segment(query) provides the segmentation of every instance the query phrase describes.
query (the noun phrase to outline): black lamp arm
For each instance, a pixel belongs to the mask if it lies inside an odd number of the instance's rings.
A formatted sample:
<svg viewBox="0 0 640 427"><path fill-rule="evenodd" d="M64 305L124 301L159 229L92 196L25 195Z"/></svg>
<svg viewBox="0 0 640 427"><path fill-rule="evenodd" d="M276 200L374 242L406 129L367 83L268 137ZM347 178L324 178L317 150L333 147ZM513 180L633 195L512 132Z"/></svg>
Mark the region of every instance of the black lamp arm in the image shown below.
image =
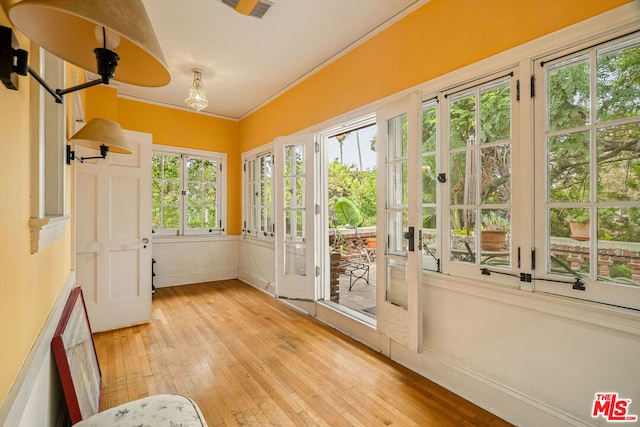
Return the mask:
<svg viewBox="0 0 640 427"><path fill-rule="evenodd" d="M105 48L99 48L93 49L96 57L98 72L102 78L94 80L65 89L53 89L47 83L32 67L28 65L28 52L22 49L17 49L18 43L9 27L0 26L0 78L7 88L17 91L17 80L14 82L15 74L26 76L28 72L39 84L43 86L46 91L54 97L56 103L62 104L63 100L62 96L68 93L94 86L101 84L109 84L110 78L114 77L116 67L120 58L116 53Z"/></svg>
<svg viewBox="0 0 640 427"><path fill-rule="evenodd" d="M82 157L76 157L74 150L71 150L71 146L67 144L66 151L66 162L69 166L72 160L77 160L84 164L84 160L97 159L105 159L109 151L109 147L103 144L99 146L100 150L100 156Z"/></svg>

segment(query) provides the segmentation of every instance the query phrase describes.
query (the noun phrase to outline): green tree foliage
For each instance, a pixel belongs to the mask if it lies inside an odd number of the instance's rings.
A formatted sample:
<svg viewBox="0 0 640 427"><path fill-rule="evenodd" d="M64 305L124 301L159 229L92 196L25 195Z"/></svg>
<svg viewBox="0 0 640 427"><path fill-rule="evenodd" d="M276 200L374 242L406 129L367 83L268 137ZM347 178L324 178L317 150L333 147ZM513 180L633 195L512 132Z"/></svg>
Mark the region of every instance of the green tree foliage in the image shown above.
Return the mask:
<svg viewBox="0 0 640 427"><path fill-rule="evenodd" d="M336 159L328 164L328 197L329 195L328 205L330 208L330 227L334 228L340 225L338 221L334 208L339 199L344 198L352 200L362 213L364 220L362 226L372 226L376 225L376 171L366 171L358 170L355 165L345 165Z"/></svg>
<svg viewBox="0 0 640 427"><path fill-rule="evenodd" d="M574 203L578 206L591 202L607 203L640 201L640 122L636 121L640 113L640 46L611 51L597 56L595 75L596 93L590 91L592 81L588 55L566 64L561 64L549 72L548 130L562 132L548 139L549 201ZM597 210L599 239L640 242L640 222L635 209L627 209L602 207ZM551 209L551 236L569 236L566 219L571 216L571 209ZM591 181L592 162L595 158L597 177L596 199L592 200ZM595 136L583 127L595 122L604 125L596 129ZM595 97L596 112L591 111L592 97ZM615 121L634 118L629 124ZM597 151L593 152L594 138Z"/></svg>

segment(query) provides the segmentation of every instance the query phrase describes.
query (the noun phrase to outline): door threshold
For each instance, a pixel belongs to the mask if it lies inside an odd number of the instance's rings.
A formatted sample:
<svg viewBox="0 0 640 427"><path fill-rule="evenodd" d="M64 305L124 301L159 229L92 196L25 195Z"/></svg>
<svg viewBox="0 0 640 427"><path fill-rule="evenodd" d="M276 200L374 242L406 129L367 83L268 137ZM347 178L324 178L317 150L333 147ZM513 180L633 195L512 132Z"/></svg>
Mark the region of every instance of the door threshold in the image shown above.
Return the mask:
<svg viewBox="0 0 640 427"><path fill-rule="evenodd" d="M353 309L335 302L331 301L317 301L317 302L325 305L339 312L364 323L375 328L377 324L377 322L375 314L370 313ZM375 307L373 307L373 313L375 313Z"/></svg>

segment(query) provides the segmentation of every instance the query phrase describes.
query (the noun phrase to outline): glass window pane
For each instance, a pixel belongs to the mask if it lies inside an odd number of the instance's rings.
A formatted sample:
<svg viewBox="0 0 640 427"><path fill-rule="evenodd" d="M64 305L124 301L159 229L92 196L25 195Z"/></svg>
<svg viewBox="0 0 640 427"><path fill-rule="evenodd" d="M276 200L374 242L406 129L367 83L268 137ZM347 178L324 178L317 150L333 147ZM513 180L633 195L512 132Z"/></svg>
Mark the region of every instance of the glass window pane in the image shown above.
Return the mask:
<svg viewBox="0 0 640 427"><path fill-rule="evenodd" d="M622 125L599 129L597 133L598 155L598 201L640 201L640 123L631 123L633 124Z"/></svg>
<svg viewBox="0 0 640 427"><path fill-rule="evenodd" d="M201 181L203 177L203 172L202 165L203 161L198 159L187 159L187 179L190 181Z"/></svg>
<svg viewBox="0 0 640 427"><path fill-rule="evenodd" d="M205 206L204 209L204 228L215 228L218 226L217 221L216 210L215 206Z"/></svg>
<svg viewBox="0 0 640 427"><path fill-rule="evenodd" d="M387 156L389 161L406 158L408 152L407 125L407 115L406 113L387 120L388 130L388 151Z"/></svg>
<svg viewBox="0 0 640 427"><path fill-rule="evenodd" d="M153 206L152 209L152 229L158 229L162 227L162 223L161 208L160 206Z"/></svg>
<svg viewBox="0 0 640 427"><path fill-rule="evenodd" d="M589 230L590 222L587 210L579 209L549 208L550 228L549 240L550 246L549 260L550 272L557 274L572 276L589 276L590 260ZM575 222L572 218L578 219Z"/></svg>
<svg viewBox="0 0 640 427"><path fill-rule="evenodd" d="M162 178L162 170L163 156L154 154L153 156L152 154L152 178L154 179L158 179Z"/></svg>
<svg viewBox="0 0 640 427"><path fill-rule="evenodd" d="M160 204L161 202L162 193L161 188L161 182L158 180L153 179L152 184L152 203L155 205Z"/></svg>
<svg viewBox="0 0 640 427"><path fill-rule="evenodd" d="M216 162L209 160L202 160L203 176L203 180L206 182L210 182L215 183L217 176L217 167Z"/></svg>
<svg viewBox="0 0 640 427"><path fill-rule="evenodd" d="M436 109L435 105L423 108L422 121L422 153L432 152L436 150L437 121Z"/></svg>
<svg viewBox="0 0 640 427"><path fill-rule="evenodd" d="M581 56L578 60L574 59L550 69L548 76L548 108L549 114L548 129L552 131L574 128L590 124L590 70L588 59Z"/></svg>
<svg viewBox="0 0 640 427"><path fill-rule="evenodd" d="M436 155L428 155L423 157L422 162L422 195L423 203L436 203L437 185Z"/></svg>
<svg viewBox="0 0 640 427"><path fill-rule="evenodd" d="M510 267L511 234L511 211L508 209L483 209L481 219L481 263L494 266Z"/></svg>
<svg viewBox="0 0 640 427"><path fill-rule="evenodd" d="M597 89L598 121L601 122L640 115L640 68L640 47L635 46L600 55L597 60Z"/></svg>
<svg viewBox="0 0 640 427"><path fill-rule="evenodd" d="M187 227L191 229L203 228L203 210L202 206L189 206L187 209Z"/></svg>
<svg viewBox="0 0 640 427"><path fill-rule="evenodd" d="M188 205L202 204L202 185L199 181L195 183L187 183L187 201Z"/></svg>
<svg viewBox="0 0 640 427"><path fill-rule="evenodd" d="M388 197L387 207L392 208L401 208L407 205L408 200L407 163L405 162L404 162L387 165L387 176L388 180L387 199Z"/></svg>
<svg viewBox="0 0 640 427"><path fill-rule="evenodd" d="M164 179L179 179L180 175L180 156L164 155L163 158L163 175Z"/></svg>
<svg viewBox="0 0 640 427"><path fill-rule="evenodd" d="M204 186L204 193L203 202L204 204L215 205L216 203L216 185L211 183L205 183Z"/></svg>
<svg viewBox="0 0 640 427"><path fill-rule="evenodd" d="M162 203L165 204L178 204L180 195L180 185L179 181L165 181L164 184Z"/></svg>
<svg viewBox="0 0 640 427"><path fill-rule="evenodd" d="M481 190L482 194L482 203L487 204L502 204L509 203L511 198L511 146L508 144L501 144L481 149L482 175L482 186Z"/></svg>
<svg viewBox="0 0 640 427"><path fill-rule="evenodd" d="M163 215L162 219L164 223L163 222L162 228L167 229L178 229L180 226L180 210L179 206L164 206L163 209Z"/></svg>
<svg viewBox="0 0 640 427"><path fill-rule="evenodd" d="M464 151L451 154L450 171L450 204L455 205L472 205L477 203L477 185L476 180L478 167L475 158L474 152Z"/></svg>
<svg viewBox="0 0 640 427"><path fill-rule="evenodd" d="M476 263L476 249L475 245L476 225L476 209L450 209L450 216L451 237L450 248L450 260L457 261Z"/></svg>
<svg viewBox="0 0 640 427"><path fill-rule="evenodd" d="M304 206L304 192L305 178L303 178L305 177L295 178L296 186L295 192L296 196L296 206Z"/></svg>
<svg viewBox="0 0 640 427"><path fill-rule="evenodd" d="M620 284L640 286L640 265L638 261L640 257L640 208L606 208L598 210L598 279Z"/></svg>
<svg viewBox="0 0 640 427"><path fill-rule="evenodd" d="M548 191L549 202L582 202L589 201L589 169L590 161L589 132L576 132L548 138L548 170L549 174Z"/></svg>
<svg viewBox="0 0 640 427"><path fill-rule="evenodd" d="M450 108L450 148L455 149L467 146L469 140L475 138L476 126L476 95L471 95L452 102Z"/></svg>
<svg viewBox="0 0 640 427"><path fill-rule="evenodd" d="M399 211L397 212L387 212L387 231L389 240L387 249L387 253L391 255L406 256L407 246L407 240L403 239L403 234L407 227L408 218L406 212Z"/></svg>
<svg viewBox="0 0 640 427"><path fill-rule="evenodd" d="M495 83L482 90L480 97L480 137L482 143L509 140L511 139L511 93L508 79L506 83L500 82L500 87L495 87Z"/></svg>

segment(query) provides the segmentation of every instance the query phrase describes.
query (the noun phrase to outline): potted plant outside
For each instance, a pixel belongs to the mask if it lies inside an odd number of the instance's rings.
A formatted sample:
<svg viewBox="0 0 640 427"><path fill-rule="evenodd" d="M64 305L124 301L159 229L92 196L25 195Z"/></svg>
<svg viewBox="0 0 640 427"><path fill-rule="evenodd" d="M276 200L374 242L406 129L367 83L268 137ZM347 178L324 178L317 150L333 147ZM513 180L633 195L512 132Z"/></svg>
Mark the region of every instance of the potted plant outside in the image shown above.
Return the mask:
<svg viewBox="0 0 640 427"><path fill-rule="evenodd" d="M486 214L482 215L481 250L490 251L499 251L505 249L506 236L510 228L510 224L509 220L501 216L495 211L490 211Z"/></svg>
<svg viewBox="0 0 640 427"><path fill-rule="evenodd" d="M575 240L582 241L588 241L590 238L590 221L589 210L586 208L577 208L573 209L570 209L567 218L571 232L570 237Z"/></svg>

